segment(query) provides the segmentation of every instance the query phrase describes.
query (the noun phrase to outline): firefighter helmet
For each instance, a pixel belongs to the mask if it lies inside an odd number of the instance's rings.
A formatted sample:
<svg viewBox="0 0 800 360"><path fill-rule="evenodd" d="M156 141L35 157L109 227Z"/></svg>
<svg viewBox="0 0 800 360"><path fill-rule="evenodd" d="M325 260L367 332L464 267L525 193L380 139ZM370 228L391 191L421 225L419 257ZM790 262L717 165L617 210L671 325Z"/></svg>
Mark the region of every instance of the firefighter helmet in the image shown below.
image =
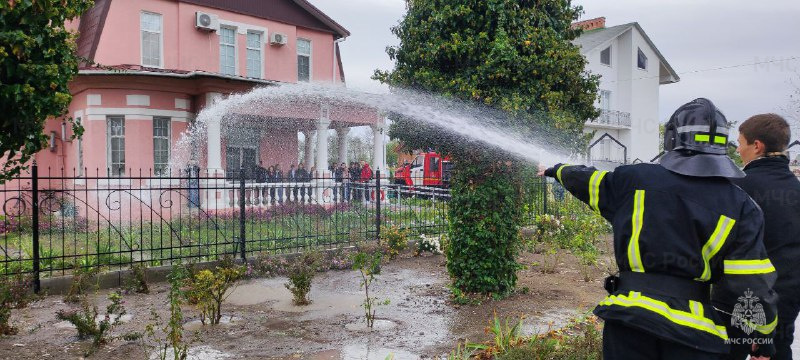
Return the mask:
<svg viewBox="0 0 800 360"><path fill-rule="evenodd" d="M685 175L703 177L718 177L737 178L744 177L744 173L737 167L727 155L729 125L725 117L709 99L699 98L681 106L671 117L665 126L664 139L664 148L667 152L660 160L661 165L673 172Z"/></svg>

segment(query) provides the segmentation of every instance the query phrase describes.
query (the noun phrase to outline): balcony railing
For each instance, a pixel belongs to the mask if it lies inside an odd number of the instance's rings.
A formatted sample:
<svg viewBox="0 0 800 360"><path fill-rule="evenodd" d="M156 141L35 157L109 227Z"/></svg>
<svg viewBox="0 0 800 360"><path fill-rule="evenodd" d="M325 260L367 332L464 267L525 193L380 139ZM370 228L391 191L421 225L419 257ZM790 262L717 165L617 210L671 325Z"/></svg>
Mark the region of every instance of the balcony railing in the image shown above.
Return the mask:
<svg viewBox="0 0 800 360"><path fill-rule="evenodd" d="M630 113L626 112L619 111L613 110L608 110L602 109L600 115L600 116L593 120L591 120L587 123L601 125L607 125L627 127L631 127L631 120Z"/></svg>

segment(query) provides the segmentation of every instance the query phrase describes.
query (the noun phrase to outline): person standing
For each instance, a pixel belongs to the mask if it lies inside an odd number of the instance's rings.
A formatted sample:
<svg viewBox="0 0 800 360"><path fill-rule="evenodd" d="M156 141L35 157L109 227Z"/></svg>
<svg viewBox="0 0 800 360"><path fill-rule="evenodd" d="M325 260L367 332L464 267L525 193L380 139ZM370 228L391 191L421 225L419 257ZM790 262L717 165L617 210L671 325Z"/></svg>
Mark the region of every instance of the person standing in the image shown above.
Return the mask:
<svg viewBox="0 0 800 360"><path fill-rule="evenodd" d="M284 187L283 183L285 179L284 180L284 175L281 169L279 163L274 165L275 170L273 176L274 181L277 187L276 191L277 199L276 203L284 203Z"/></svg>
<svg viewBox="0 0 800 360"><path fill-rule="evenodd" d="M364 201L369 203L370 199L370 195L369 182L373 177L373 173L371 168L367 162L362 160L361 162L360 179L363 184L365 198Z"/></svg>
<svg viewBox="0 0 800 360"><path fill-rule="evenodd" d="M351 162L350 165L349 170L351 185L353 188L353 200L363 200L363 197L360 182L360 169L357 162Z"/></svg>
<svg viewBox="0 0 800 360"><path fill-rule="evenodd" d="M298 177L297 171L294 164L291 164L289 172L286 174L288 182L292 184L289 185L289 190L287 194L288 201L293 202L297 202L298 190L296 184Z"/></svg>
<svg viewBox="0 0 800 360"><path fill-rule="evenodd" d="M777 271L777 279L774 288L778 295L778 322L774 342L774 360L792 359L791 345L793 341L794 325L800 311L800 268L797 264L800 259L800 183L789 167L789 160L785 153L791 137L790 125L781 116L774 114L759 114L748 119L739 126L739 146L737 150L745 164L744 170L746 177L733 181L754 199L764 213L765 224L763 241L770 259ZM730 359L743 360L753 350L749 345L733 346ZM753 354L770 355L770 349L761 350Z"/></svg>
<svg viewBox="0 0 800 360"><path fill-rule="evenodd" d="M299 188L299 195L301 204L306 202L306 185L305 183L309 181L308 176L308 172L305 168L303 162L300 162L297 169L297 182L302 184L298 184Z"/></svg>
<svg viewBox="0 0 800 360"><path fill-rule="evenodd" d="M762 242L763 218L761 211L749 196L729 179L745 176L727 156L728 121L710 100L700 98L683 105L672 115L665 128L664 147L667 151L658 164L638 164L618 167L612 172L597 170L591 167L560 164L539 173L557 179L565 188L613 224L615 257L620 274L606 279L606 289L610 294L593 310L597 316L605 320L603 334L603 354L605 359L691 359L695 360L716 359L730 351L728 331L711 302L712 297L729 305L746 296L752 306L757 296L763 322L752 318L744 325L753 330L748 336L765 339L772 337L777 322L776 305L777 297L772 289L776 275Z"/></svg>

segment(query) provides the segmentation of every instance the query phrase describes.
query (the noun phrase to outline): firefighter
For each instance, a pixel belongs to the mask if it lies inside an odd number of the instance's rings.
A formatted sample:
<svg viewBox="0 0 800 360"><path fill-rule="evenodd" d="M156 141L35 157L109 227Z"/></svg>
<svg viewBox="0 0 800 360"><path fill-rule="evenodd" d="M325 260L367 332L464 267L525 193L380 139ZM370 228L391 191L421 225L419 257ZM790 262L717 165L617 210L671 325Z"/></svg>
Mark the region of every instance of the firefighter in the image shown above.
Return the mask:
<svg viewBox="0 0 800 360"><path fill-rule="evenodd" d="M762 242L763 218L761 211L745 192L731 183L731 178L739 178L744 175L726 155L729 126L723 114L708 99L697 99L680 107L666 124L664 142L666 153L657 164L640 164L618 167L614 172L600 171L591 167L560 164L539 173L554 178L613 225L615 257L620 273L605 279L609 295L593 310L596 315L605 320L603 350L605 359L717 359L730 349L726 325L710 302L710 287L713 283L715 292L728 294L750 311L739 317L739 326L752 330L748 335L753 338L771 338L777 322L775 305L777 298L772 288L776 275Z"/></svg>

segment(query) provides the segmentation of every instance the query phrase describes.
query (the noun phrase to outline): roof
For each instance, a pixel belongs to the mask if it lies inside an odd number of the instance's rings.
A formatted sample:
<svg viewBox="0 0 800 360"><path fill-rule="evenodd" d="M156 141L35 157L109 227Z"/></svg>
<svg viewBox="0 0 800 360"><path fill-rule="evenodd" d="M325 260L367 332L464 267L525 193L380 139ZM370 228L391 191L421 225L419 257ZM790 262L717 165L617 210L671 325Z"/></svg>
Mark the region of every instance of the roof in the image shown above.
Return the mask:
<svg viewBox="0 0 800 360"><path fill-rule="evenodd" d="M306 0L172 0L219 9L276 21L331 33L340 38L349 36L350 32Z"/></svg>
<svg viewBox="0 0 800 360"><path fill-rule="evenodd" d="M587 31L572 42L581 48L581 53L585 54L608 43L612 40L618 37L624 33L634 28L639 32L658 57L662 65L670 75L670 79L661 81L662 84L674 83L680 81L679 76L642 28L637 22L630 23L606 28Z"/></svg>
<svg viewBox="0 0 800 360"><path fill-rule="evenodd" d="M245 77L243 76L229 75L212 72L202 71L193 71L170 69L153 68L130 64L122 64L124 65L104 66L83 66L79 68L79 75L96 76L106 76L110 75L119 76L145 76L166 77L183 79L206 78L213 78L239 81L263 85L276 85L280 82L269 80Z"/></svg>

